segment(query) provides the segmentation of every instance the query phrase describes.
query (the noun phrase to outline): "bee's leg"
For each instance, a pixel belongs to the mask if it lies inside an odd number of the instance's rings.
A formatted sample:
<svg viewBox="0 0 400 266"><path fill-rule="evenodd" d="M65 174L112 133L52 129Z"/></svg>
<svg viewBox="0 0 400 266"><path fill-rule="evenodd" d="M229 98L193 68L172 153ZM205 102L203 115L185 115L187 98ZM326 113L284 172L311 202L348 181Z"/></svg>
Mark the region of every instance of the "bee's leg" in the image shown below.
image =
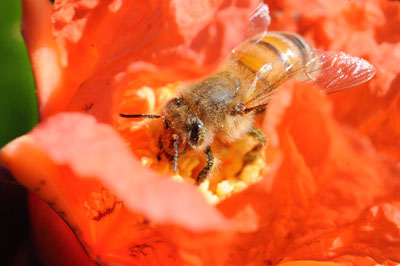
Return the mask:
<svg viewBox="0 0 400 266"><path fill-rule="evenodd" d="M174 146L174 156L173 158L174 162L174 166L173 168L174 172L177 172L178 162L178 148L179 136L177 134L173 134L173 138Z"/></svg>
<svg viewBox="0 0 400 266"><path fill-rule="evenodd" d="M254 137L258 140L259 140L262 145L263 146L264 146L266 141L265 137L263 133L260 129L256 128L253 127L249 133L250 135Z"/></svg>
<svg viewBox="0 0 400 266"><path fill-rule="evenodd" d="M213 166L214 162L214 158L212 154L210 146L208 146L205 151L206 161L206 165L198 175L196 179L196 184L198 185L200 184L206 179L210 172Z"/></svg>
<svg viewBox="0 0 400 266"><path fill-rule="evenodd" d="M259 154L260 151L265 144L266 140L264 135L261 130L256 128L252 128L252 130L248 133L257 140L259 141L259 143L255 145L252 149L245 154L243 160L244 165L243 167L247 164L251 163L256 159Z"/></svg>
<svg viewBox="0 0 400 266"><path fill-rule="evenodd" d="M264 135L261 130L260 130L256 128L252 128L252 129L248 134L255 138L260 143L258 143L250 150L243 156L243 165L240 170L239 170L235 176L238 177L240 176L243 170L246 166L247 165L252 163L257 159L260 154L261 149L262 149L265 144L266 140Z"/></svg>

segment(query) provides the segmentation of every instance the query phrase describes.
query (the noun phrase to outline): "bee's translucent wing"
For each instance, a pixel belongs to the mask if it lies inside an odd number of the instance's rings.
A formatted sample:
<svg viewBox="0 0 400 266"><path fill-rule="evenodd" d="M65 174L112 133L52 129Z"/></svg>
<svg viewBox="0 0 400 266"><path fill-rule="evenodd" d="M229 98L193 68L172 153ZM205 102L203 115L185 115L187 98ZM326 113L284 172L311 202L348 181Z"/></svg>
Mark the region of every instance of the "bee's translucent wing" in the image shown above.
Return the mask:
<svg viewBox="0 0 400 266"><path fill-rule="evenodd" d="M311 61L306 66L304 72L307 81L312 81L323 91L327 93L333 93L353 87L363 83L371 79L374 75L376 71L373 65L364 59L349 55L343 52L332 52L315 50L315 55ZM300 72L299 75L304 74Z"/></svg>
<svg viewBox="0 0 400 266"><path fill-rule="evenodd" d="M261 69L256 75L254 79L250 88L246 88L246 93L244 97L243 96L244 102L240 104L245 108L244 113L265 108L265 107L280 85L289 79L295 77L299 73L304 71L304 67L297 64L291 65L287 67L281 71L277 74L275 69L280 69L283 67L281 63L276 61L264 65ZM266 82L265 86L262 85Z"/></svg>
<svg viewBox="0 0 400 266"><path fill-rule="evenodd" d="M267 30L271 20L269 14L269 9L267 5L263 2L259 4L259 5L250 16L249 21L247 28L246 35L248 37L254 36L254 35L267 32Z"/></svg>
<svg viewBox="0 0 400 266"><path fill-rule="evenodd" d="M293 77L304 82L312 82L318 86L323 91L327 93L333 93L353 87L363 83L371 79L376 72L374 67L366 60L353 56L348 55L343 52L330 52L315 50L311 60L304 65L293 65L284 72L279 75L274 77L274 82L265 87L258 87L254 90L248 90L247 100L243 104L245 113L264 108L270 100L272 96L280 85L288 79ZM269 69L275 69L273 63Z"/></svg>

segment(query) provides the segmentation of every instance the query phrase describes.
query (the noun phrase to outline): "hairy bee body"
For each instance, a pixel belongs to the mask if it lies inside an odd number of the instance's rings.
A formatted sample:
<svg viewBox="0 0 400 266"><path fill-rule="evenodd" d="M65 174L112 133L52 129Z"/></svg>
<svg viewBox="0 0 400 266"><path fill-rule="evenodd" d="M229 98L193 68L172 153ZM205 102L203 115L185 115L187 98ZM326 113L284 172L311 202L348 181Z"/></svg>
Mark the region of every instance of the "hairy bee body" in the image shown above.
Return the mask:
<svg viewBox="0 0 400 266"><path fill-rule="evenodd" d="M258 92L263 98L269 96L282 83L293 76L303 74L293 70L304 67L313 55L311 47L305 40L296 34L275 32L257 36L246 41L236 49L232 53L219 72L199 82L192 84L187 88L181 90L180 95L185 103L185 107L167 106L163 109L168 120L179 121L176 126L184 125L188 115L192 114L200 119L207 127L207 133L201 145L192 147L198 149L203 149L211 143L215 134L224 139L232 141L246 134L252 128L254 112L240 113L240 107L247 103L246 108L257 108L257 104L264 99L254 98ZM178 120L178 115L171 115L181 108L187 108L187 110L177 112L185 114ZM187 126L181 129L181 133L191 127ZM255 99L253 106L249 105Z"/></svg>

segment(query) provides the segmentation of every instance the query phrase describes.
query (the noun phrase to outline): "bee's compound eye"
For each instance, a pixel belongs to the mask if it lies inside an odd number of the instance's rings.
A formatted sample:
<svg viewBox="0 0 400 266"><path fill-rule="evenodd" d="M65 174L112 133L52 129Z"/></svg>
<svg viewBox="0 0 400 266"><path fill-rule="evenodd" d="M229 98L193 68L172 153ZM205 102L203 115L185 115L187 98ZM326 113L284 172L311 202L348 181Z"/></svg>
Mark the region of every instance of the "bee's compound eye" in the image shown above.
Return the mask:
<svg viewBox="0 0 400 266"><path fill-rule="evenodd" d="M199 139L199 125L194 125L192 128L191 132L190 130L190 139L191 141L196 143Z"/></svg>
<svg viewBox="0 0 400 266"><path fill-rule="evenodd" d="M199 146L203 140L204 138L204 126L203 122L199 119L197 119L191 124L190 129L190 134L189 139L190 137L190 143L194 146Z"/></svg>

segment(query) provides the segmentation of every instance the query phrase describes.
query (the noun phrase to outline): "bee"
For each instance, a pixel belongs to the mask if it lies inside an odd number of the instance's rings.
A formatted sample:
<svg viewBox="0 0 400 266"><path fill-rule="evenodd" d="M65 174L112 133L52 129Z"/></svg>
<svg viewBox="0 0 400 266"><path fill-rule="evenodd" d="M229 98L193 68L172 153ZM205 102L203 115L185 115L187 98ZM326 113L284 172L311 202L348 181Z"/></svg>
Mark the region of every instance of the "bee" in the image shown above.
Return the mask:
<svg viewBox="0 0 400 266"><path fill-rule="evenodd" d="M188 150L196 150L205 152L206 164L195 180L196 184L202 183L208 176L214 164L214 160L210 146L216 137L231 142L240 138L252 131L255 115L264 110L280 85L289 79L314 82L322 90L328 93L337 92L358 85L371 79L375 73L374 67L365 60L348 55L342 52L326 52L315 49L300 36L294 33L282 32L265 32L249 38L238 47L234 49L221 68L214 74L202 80L188 85L180 90L179 95L166 103L160 115L134 114L120 114L121 117L130 118L134 117L151 118L159 118L164 120L165 131L162 142L164 149L174 162L174 171L177 171L178 156Z"/></svg>

